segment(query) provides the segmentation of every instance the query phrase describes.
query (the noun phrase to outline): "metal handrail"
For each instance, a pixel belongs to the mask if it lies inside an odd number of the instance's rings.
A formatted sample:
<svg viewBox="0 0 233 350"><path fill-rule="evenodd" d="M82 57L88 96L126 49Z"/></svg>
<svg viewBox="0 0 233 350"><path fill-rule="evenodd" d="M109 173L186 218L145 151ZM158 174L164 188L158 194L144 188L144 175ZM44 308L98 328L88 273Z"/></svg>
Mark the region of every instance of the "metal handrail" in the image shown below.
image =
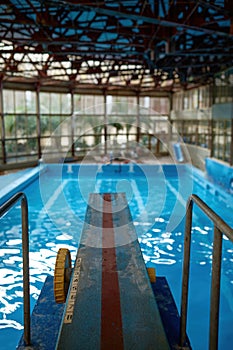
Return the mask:
<svg viewBox="0 0 233 350"><path fill-rule="evenodd" d="M22 239L23 261L23 286L24 308L24 341L26 346L29 346L31 342L30 331L30 296L29 273L29 245L28 222L28 204L26 196L23 192L19 192L14 195L8 200L0 206L0 218L5 214L21 199L21 210L22 232Z"/></svg>
<svg viewBox="0 0 233 350"><path fill-rule="evenodd" d="M192 194L187 201L187 206L184 243L184 260L183 264L182 287L180 330L180 347L185 347L186 334L187 316L188 294L190 258L191 238L193 203L197 204L202 211L211 219L214 225L214 234L213 251L212 266L211 289L210 316L209 343L209 349L214 350L218 350L218 339L219 317L220 286L221 272L222 246L222 237L224 233L228 239L233 242L233 229L229 226L204 202L196 195Z"/></svg>

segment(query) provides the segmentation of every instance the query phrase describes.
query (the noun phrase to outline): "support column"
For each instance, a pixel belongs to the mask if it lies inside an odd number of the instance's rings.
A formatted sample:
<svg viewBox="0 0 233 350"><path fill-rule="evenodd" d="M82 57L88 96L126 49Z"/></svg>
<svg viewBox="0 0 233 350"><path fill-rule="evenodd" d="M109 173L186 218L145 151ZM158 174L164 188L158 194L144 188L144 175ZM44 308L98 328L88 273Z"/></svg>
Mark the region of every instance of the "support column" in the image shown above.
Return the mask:
<svg viewBox="0 0 233 350"><path fill-rule="evenodd" d="M233 99L232 97L231 108L231 137L230 152L230 159L229 163L231 167L233 164Z"/></svg>
<svg viewBox="0 0 233 350"><path fill-rule="evenodd" d="M42 155L41 142L41 130L40 113L40 86L41 85L37 84L36 89L36 107L37 125L37 143L38 155L38 159L41 159Z"/></svg>
<svg viewBox="0 0 233 350"><path fill-rule="evenodd" d="M141 134L140 129L140 107L139 102L140 104L139 100L140 102L139 96L139 92L136 97L137 97L137 116L136 116L137 118L136 123L137 127L136 142L139 143L140 141L140 132Z"/></svg>
<svg viewBox="0 0 233 350"><path fill-rule="evenodd" d="M74 106L74 94L73 90L70 91L71 97L71 153L72 157L75 157L75 139L74 135L75 125Z"/></svg>
<svg viewBox="0 0 233 350"><path fill-rule="evenodd" d="M210 109L211 107L210 126L210 157L213 157L214 155L214 127L213 114L212 112L213 106L215 102L215 95L216 91L215 86L215 82L214 85L212 87L211 86L209 91L210 93L211 105Z"/></svg>
<svg viewBox="0 0 233 350"><path fill-rule="evenodd" d="M107 142L107 118L108 120L107 115L107 100L106 91L104 91L104 152L106 156L108 151Z"/></svg>
<svg viewBox="0 0 233 350"><path fill-rule="evenodd" d="M173 93L170 93L169 100L169 107L168 124L168 133L166 143L167 149L168 149L170 154L172 154L172 142L173 136L172 138L173 132L173 120L171 118L171 113L173 109Z"/></svg>
<svg viewBox="0 0 233 350"><path fill-rule="evenodd" d="M1 127L1 137L2 155L2 163L5 164L6 164L6 155L5 138L5 127L4 116L3 99L3 87L2 80L0 80L0 109Z"/></svg>

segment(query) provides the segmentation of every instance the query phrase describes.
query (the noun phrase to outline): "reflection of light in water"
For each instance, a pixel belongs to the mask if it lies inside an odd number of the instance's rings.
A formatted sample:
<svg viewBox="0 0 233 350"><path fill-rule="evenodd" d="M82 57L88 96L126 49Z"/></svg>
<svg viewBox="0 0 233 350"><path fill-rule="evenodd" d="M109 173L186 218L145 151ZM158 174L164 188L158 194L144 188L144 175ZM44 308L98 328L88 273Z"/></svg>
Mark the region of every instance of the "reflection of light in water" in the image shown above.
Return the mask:
<svg viewBox="0 0 233 350"><path fill-rule="evenodd" d="M23 330L24 326L19 323L14 320L10 320L5 318L4 319L0 319L0 329L7 328L13 328L17 330Z"/></svg>
<svg viewBox="0 0 233 350"><path fill-rule="evenodd" d="M157 259L152 259L151 262L156 264L160 264L171 265L176 263L176 260L174 259L168 259L161 258Z"/></svg>
<svg viewBox="0 0 233 350"><path fill-rule="evenodd" d="M5 285L9 285L14 283L15 281L19 280L19 279L21 275L21 272L14 271L12 268L12 270L7 268L1 268L0 270L0 274L1 286ZM17 278L18 276L19 278Z"/></svg>
<svg viewBox="0 0 233 350"><path fill-rule="evenodd" d="M0 328L5 328L5 327L9 328L13 323L13 328L20 329L22 328L17 328L16 323L15 321L6 319L6 315L14 313L22 304L21 300L19 299L18 290L23 288L22 287L22 283L15 283L16 279L12 277L18 275L15 273L14 275L11 270L7 269L1 269L1 283L3 284L0 288L0 312L3 316L3 318L0 322Z"/></svg>
<svg viewBox="0 0 233 350"><path fill-rule="evenodd" d="M8 257L9 258L3 260L3 263L7 265L13 265L18 262L22 262L22 257L18 256L14 256L15 255Z"/></svg>
<svg viewBox="0 0 233 350"><path fill-rule="evenodd" d="M15 245L20 245L22 241L21 239L10 239L7 243L6 241L6 245L12 246Z"/></svg>
<svg viewBox="0 0 233 350"><path fill-rule="evenodd" d="M207 230L204 230L199 227L195 226L194 228L193 226L193 231L197 232L201 234L206 235L209 233Z"/></svg>
<svg viewBox="0 0 233 350"><path fill-rule="evenodd" d="M64 241L68 240L72 240L73 237L67 234L61 234L63 235L59 235L55 238L58 240L64 240Z"/></svg>
<svg viewBox="0 0 233 350"><path fill-rule="evenodd" d="M8 254L11 254L16 255L20 254L20 250L18 249L2 249L1 247L0 253L0 257L2 257Z"/></svg>

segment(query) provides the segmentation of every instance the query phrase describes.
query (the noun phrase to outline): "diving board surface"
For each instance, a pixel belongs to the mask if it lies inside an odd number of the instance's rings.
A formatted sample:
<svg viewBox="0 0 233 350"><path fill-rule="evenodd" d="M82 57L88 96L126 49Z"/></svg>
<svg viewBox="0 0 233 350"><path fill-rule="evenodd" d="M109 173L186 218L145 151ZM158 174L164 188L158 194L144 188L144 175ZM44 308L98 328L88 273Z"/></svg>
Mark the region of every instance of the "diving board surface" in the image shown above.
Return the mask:
<svg viewBox="0 0 233 350"><path fill-rule="evenodd" d="M169 349L168 343L143 259L127 201L124 193L106 193L100 194L94 193L90 195L80 244L77 255L58 338L56 349L118 349L137 349L144 350L151 349L164 350Z"/></svg>

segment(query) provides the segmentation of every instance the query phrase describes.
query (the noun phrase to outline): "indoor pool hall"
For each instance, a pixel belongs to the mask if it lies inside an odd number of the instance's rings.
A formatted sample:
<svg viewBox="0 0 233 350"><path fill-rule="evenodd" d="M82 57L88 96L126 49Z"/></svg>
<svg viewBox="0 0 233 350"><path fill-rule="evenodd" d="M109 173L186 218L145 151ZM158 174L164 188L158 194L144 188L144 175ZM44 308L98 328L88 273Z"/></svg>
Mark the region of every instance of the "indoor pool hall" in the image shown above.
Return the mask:
<svg viewBox="0 0 233 350"><path fill-rule="evenodd" d="M233 61L233 6L228 0L198 1L143 0L121 1L78 1L7 0L0 4L0 263L0 350L207 350L231 350L233 341Z"/></svg>

